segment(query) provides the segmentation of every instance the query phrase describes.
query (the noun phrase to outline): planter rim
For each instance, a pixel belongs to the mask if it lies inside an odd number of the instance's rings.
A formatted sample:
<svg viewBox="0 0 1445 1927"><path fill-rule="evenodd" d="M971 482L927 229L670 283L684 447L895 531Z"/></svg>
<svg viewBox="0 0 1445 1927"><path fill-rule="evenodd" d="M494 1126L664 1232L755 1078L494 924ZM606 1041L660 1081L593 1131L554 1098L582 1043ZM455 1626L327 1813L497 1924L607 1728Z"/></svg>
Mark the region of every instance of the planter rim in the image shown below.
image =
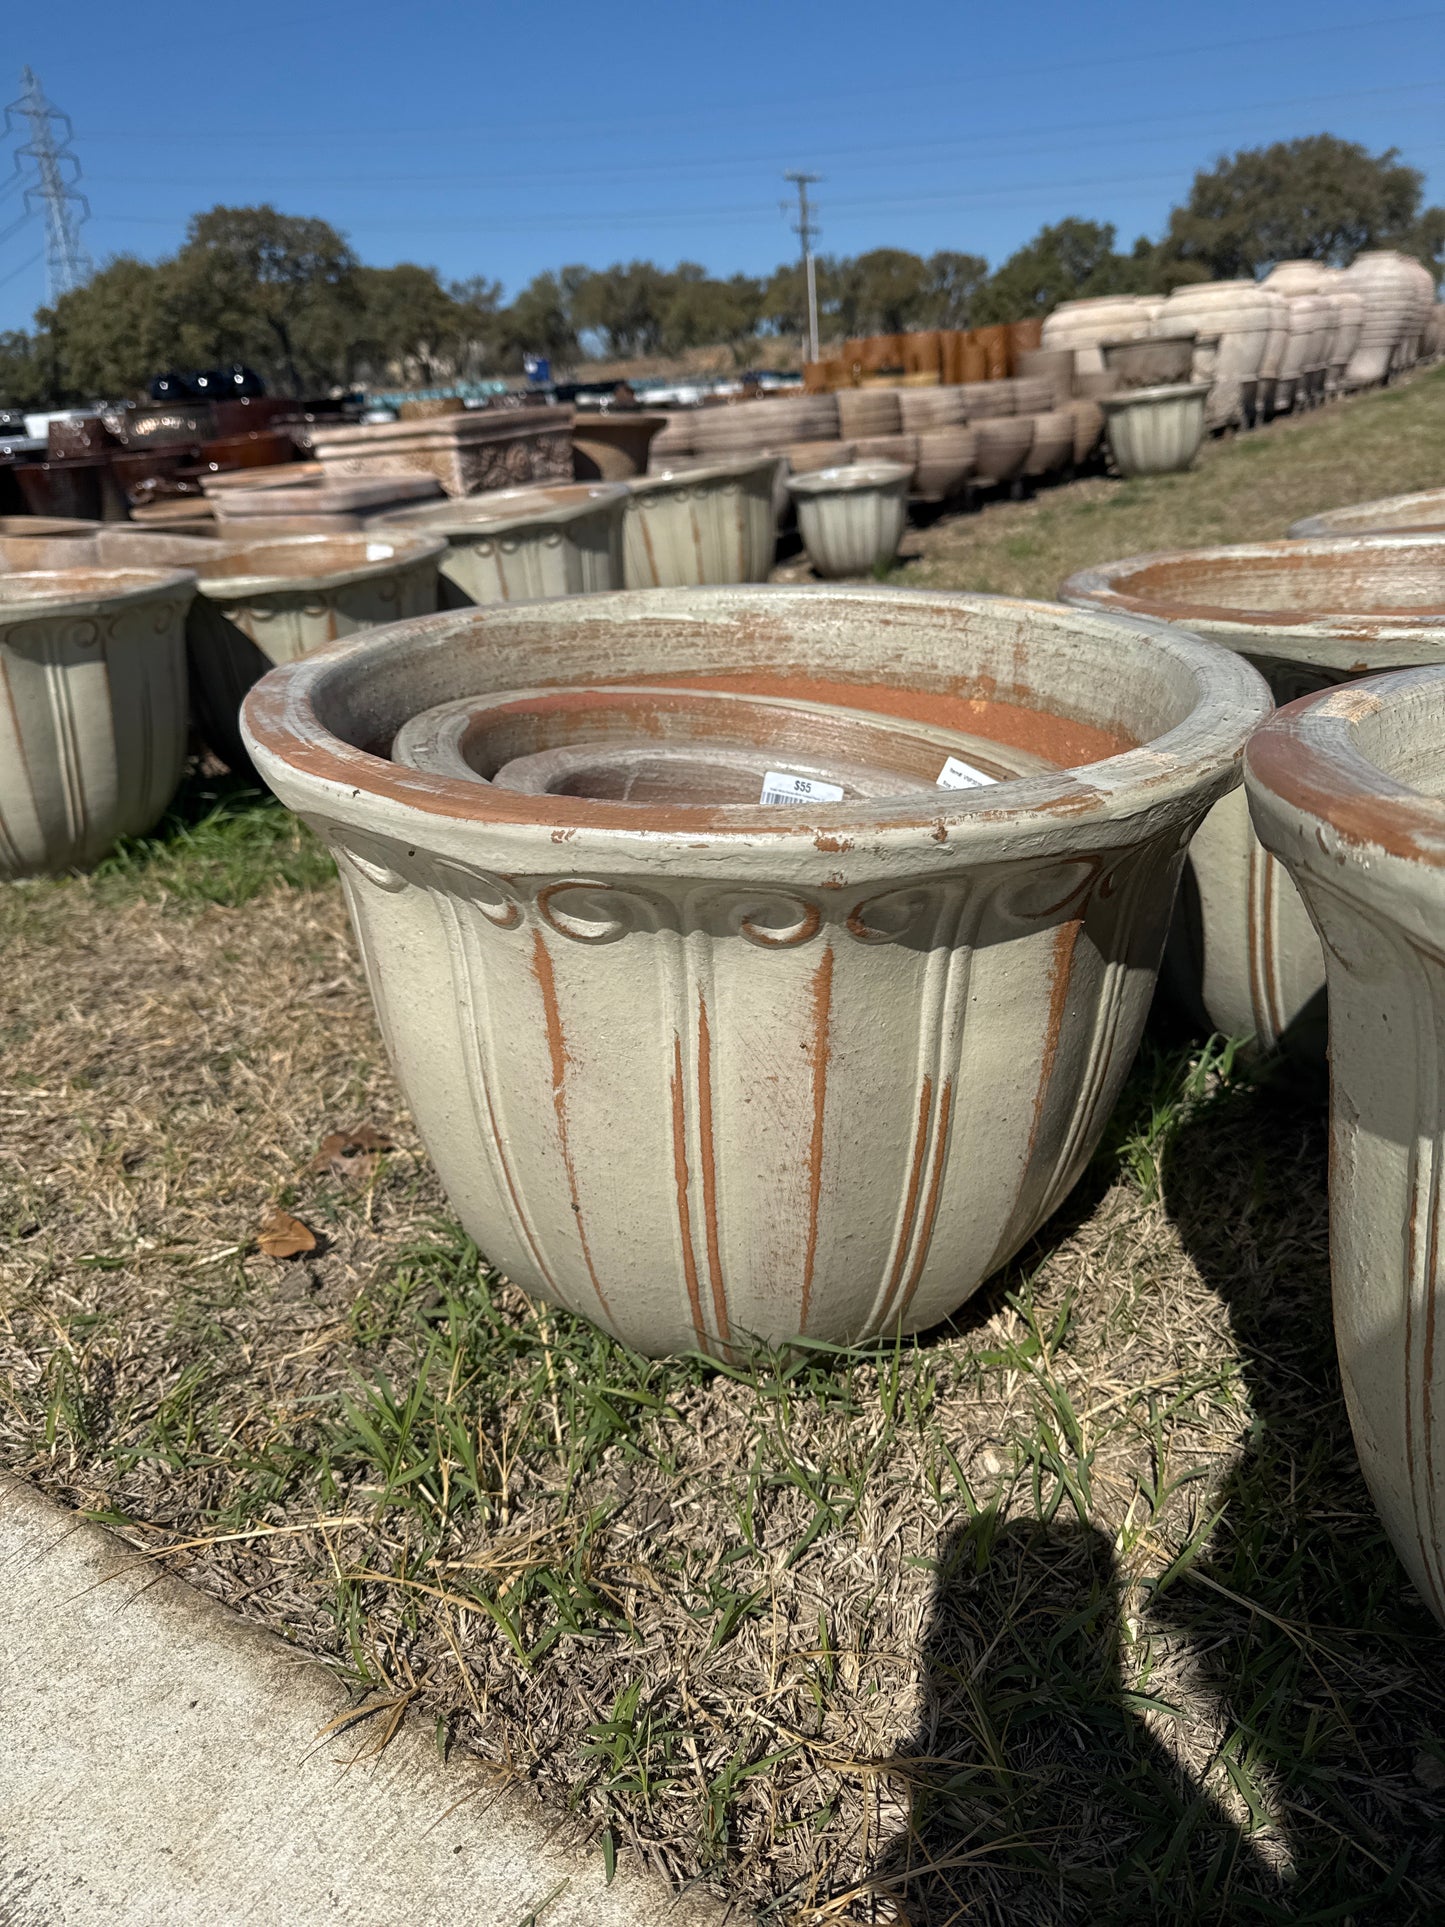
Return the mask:
<svg viewBox="0 0 1445 1927"><path fill-rule="evenodd" d="M288 573L260 570L240 571L231 575L210 574L198 579L199 591L215 600L236 600L285 591L299 592L330 591L446 552L445 537L399 532L390 545L396 552L388 557L366 558L366 547L377 545L381 531L336 532L235 541L223 537L215 543L219 552L278 550L300 562L341 545L358 544L358 559L337 568Z"/></svg>
<svg viewBox="0 0 1445 1927"><path fill-rule="evenodd" d="M397 836L416 840L419 813L469 840L488 827L502 840L547 832L567 845L572 861L609 869L636 866L646 849L675 864L678 835L704 867L708 849L771 875L780 851L853 853L848 874L886 873L905 849L925 868L1074 844L1090 822L1127 836L1124 820L1209 802L1235 785L1242 743L1273 706L1263 678L1243 660L1180 628L1022 599L863 587L744 586L707 589L627 591L546 603L499 604L392 624L275 668L251 690L242 713L243 734L261 772L284 794L375 836L382 815ZM1186 674L1195 687L1192 707L1160 736L1105 758L970 790L941 790L921 808L919 798L747 809L681 805L654 813L646 825L625 805L567 796L511 796L471 782L409 770L332 733L319 712L355 693L385 670L421 687L420 658L448 659L463 635L543 627L549 644L608 625L655 625L660 669L680 627L719 629L845 619L889 621L1005 617L1061 637L1088 634L1102 651L1142 645ZM988 699L1009 702L1011 695L990 682ZM1022 706L1029 691L1010 685Z"/></svg>
<svg viewBox="0 0 1445 1927"><path fill-rule="evenodd" d="M637 427L655 427L659 430L668 424L670 417L666 413L635 410L596 410L578 407L573 422L574 433L584 434L600 425L623 425Z"/></svg>
<svg viewBox="0 0 1445 1927"><path fill-rule="evenodd" d="M786 485L790 493L810 495L854 492L906 484L915 470L907 464L881 460L874 462L855 463L805 472L787 478Z"/></svg>
<svg viewBox="0 0 1445 1927"><path fill-rule="evenodd" d="M513 410L465 410L437 417L382 423L345 424L313 434L313 449L333 448L338 452L371 448L379 453L392 445L420 442L486 440L510 433L530 433L544 427L571 432L575 411L568 405L541 405Z"/></svg>
<svg viewBox="0 0 1445 1927"><path fill-rule="evenodd" d="M1207 398L1212 383L1188 383L1165 384L1102 395L1095 398L1107 412L1118 412L1132 406L1159 404L1197 395L1202 400Z"/></svg>
<svg viewBox="0 0 1445 1927"><path fill-rule="evenodd" d="M628 483L601 481L530 485L381 512L367 519L364 533L431 531L450 537L462 538L511 529L561 526L602 509L625 502L629 490Z"/></svg>
<svg viewBox="0 0 1445 1927"><path fill-rule="evenodd" d="M196 573L189 569L110 568L90 564L59 570L0 573L0 625L60 615L87 616L122 603L142 600L166 591L186 593L188 600L198 586Z"/></svg>
<svg viewBox="0 0 1445 1927"><path fill-rule="evenodd" d="M1129 592L1129 578L1153 567L1207 561L1277 561L1286 569L1311 556L1354 555L1367 551L1408 556L1413 549L1445 550L1445 530L1435 532L1348 536L1221 546L1207 549L1150 552L1078 570L1062 584L1059 594L1066 603L1189 625L1228 646L1360 673L1419 663L1420 653L1445 650L1445 593L1439 608L1343 608L1333 611L1264 609L1167 599Z"/></svg>
<svg viewBox="0 0 1445 1927"><path fill-rule="evenodd" d="M746 458L684 469L666 469L656 473L632 477L622 484L633 495L660 492L676 486L746 479L763 471L772 472L782 457L775 454L760 456L754 454Z"/></svg>
<svg viewBox="0 0 1445 1927"><path fill-rule="evenodd" d="M1372 539L1411 534L1445 535L1445 487L1441 487L1343 505L1297 521L1287 529L1289 539ZM1432 506L1439 514L1439 522L1412 525L1408 520L1378 525L1370 528L1350 529L1337 526L1335 518L1370 510L1396 511L1407 516L1413 508Z"/></svg>
<svg viewBox="0 0 1445 1927"><path fill-rule="evenodd" d="M1277 711L1245 750L1253 810L1268 818L1282 807L1297 812L1317 827L1314 839L1321 855L1371 869L1381 858L1445 869L1445 798L1420 791L1385 770L1360 744L1360 727L1418 691L1445 691L1445 665L1435 664L1382 674L1313 692Z"/></svg>

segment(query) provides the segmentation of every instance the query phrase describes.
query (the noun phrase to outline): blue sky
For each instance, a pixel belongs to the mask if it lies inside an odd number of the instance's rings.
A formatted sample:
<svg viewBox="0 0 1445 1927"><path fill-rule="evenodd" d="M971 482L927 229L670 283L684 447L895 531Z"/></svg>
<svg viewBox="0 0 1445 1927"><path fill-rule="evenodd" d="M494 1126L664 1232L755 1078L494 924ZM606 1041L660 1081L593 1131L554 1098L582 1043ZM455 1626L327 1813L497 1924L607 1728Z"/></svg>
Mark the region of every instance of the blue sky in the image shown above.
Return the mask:
<svg viewBox="0 0 1445 1927"><path fill-rule="evenodd" d="M1445 11L1384 0L1376 18L1354 0L1294 0L1267 6L1220 0L1208 9L1036 4L1014 7L843 0L691 9L636 0L606 8L564 0L541 7L454 6L431 0L250 0L246 6L71 0L68 6L11 8L1 99L14 97L26 62L72 119L93 215L84 235L94 259L172 252L191 213L219 202L261 202L331 220L368 262L422 261L453 277L486 274L513 292L542 267L643 257L699 260L713 272L764 271L796 249L784 208L786 168L817 171L823 252L958 247L999 261L1046 222L1073 214L1115 222L1122 244L1159 231L1198 166L1241 146L1327 130L1377 149L1392 145L1427 175L1427 198L1445 200ZM38 219L0 241L0 327L24 326L45 294ZM0 230L15 217L15 195L0 203Z"/></svg>

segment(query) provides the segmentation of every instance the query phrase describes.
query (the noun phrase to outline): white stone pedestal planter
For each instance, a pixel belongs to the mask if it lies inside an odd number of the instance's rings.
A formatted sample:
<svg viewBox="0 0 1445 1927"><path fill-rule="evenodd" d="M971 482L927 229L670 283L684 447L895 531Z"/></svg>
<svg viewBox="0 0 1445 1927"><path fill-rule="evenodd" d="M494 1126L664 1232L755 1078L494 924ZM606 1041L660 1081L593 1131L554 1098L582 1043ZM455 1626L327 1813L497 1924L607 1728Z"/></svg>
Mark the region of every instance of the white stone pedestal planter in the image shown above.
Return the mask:
<svg viewBox="0 0 1445 1927"><path fill-rule="evenodd" d="M622 483L580 483L555 487L492 491L480 497L382 514L367 524L371 530L444 536L447 546L441 561L441 604L448 607L602 592L622 588L622 529L629 489Z"/></svg>
<svg viewBox="0 0 1445 1927"><path fill-rule="evenodd" d="M166 570L77 568L54 572L0 575L0 879L55 873L95 863L120 836L142 834L153 826L173 795L184 764L187 724L184 622L196 585L191 574Z"/></svg>
<svg viewBox="0 0 1445 1927"><path fill-rule="evenodd" d="M901 463L876 462L855 464L791 477L787 485L796 507L800 534L815 572L826 578L869 575L874 568L894 561L906 522L911 468Z"/></svg>
<svg viewBox="0 0 1445 1927"><path fill-rule="evenodd" d="M1189 467L1203 439L1208 384L1184 383L1101 396L1098 401L1105 414L1110 452L1122 476L1129 477L1182 471Z"/></svg>

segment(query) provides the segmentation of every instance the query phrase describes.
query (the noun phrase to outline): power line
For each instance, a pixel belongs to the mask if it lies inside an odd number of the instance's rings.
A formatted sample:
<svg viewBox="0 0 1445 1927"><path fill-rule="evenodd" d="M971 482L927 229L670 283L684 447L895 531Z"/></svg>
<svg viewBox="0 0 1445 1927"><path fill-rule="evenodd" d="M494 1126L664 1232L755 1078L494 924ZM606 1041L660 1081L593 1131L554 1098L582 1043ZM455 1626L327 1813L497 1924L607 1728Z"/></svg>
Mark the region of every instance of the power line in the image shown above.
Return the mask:
<svg viewBox="0 0 1445 1927"><path fill-rule="evenodd" d="M23 190L27 212L33 212L37 202L43 206L46 226L46 295L49 303L83 283L93 272L93 265L80 239L79 229L90 214L88 199L75 188L81 176L80 162L69 146L74 133L70 118L48 101L36 76L28 66L22 70L22 95L5 109L5 134L17 131L17 122L28 123L30 138L14 152L18 172L24 160L34 161L39 179Z"/></svg>

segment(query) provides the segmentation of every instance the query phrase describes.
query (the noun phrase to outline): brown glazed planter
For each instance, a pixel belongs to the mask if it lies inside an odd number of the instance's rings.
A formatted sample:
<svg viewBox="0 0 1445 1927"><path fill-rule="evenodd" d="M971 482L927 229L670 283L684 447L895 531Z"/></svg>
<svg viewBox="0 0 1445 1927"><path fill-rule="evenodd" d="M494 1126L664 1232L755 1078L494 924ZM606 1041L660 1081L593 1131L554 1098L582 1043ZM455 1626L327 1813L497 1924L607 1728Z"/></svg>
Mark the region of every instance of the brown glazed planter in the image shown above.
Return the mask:
<svg viewBox="0 0 1445 1927"><path fill-rule="evenodd" d="M1009 329L1006 324L981 328L975 331L975 335L984 354L986 378L990 380L1004 380L1011 374Z"/></svg>
<svg viewBox="0 0 1445 1927"><path fill-rule="evenodd" d="M1328 989L1331 1087L1330 1242L1334 1322L1344 1393L1362 1469L1389 1536L1423 1600L1445 1624L1445 1403L1438 1393L1445 1361L1445 1245L1441 1177L1445 1156L1445 802L1441 801L1440 750L1445 740L1445 670L1439 665L1366 679L1292 703L1255 736L1248 754L1249 807L1259 837L1298 887L1321 934Z"/></svg>
<svg viewBox="0 0 1445 1927"><path fill-rule="evenodd" d="M245 726L257 768L335 851L390 1058L453 1206L480 1248L525 1290L575 1310L647 1353L742 1354L753 1341L845 1343L929 1326L961 1304L1063 1199L1086 1165L1130 1063L1148 1005L1175 880L1191 828L1227 786L1268 697L1247 665L1184 634L1001 598L769 587L505 604L390 628L269 675L248 700ZM733 802L748 722L768 736L785 782L795 742L810 767L837 753L894 791L831 801ZM375 751L431 712L461 704L465 775L389 761ZM944 739L951 754L999 780L951 790L926 783ZM740 724L691 699L706 690L755 706Z"/></svg>
<svg viewBox="0 0 1445 1927"><path fill-rule="evenodd" d="M620 481L647 472L650 443L669 421L664 414L621 413L578 413L572 435L574 477L579 481L601 480Z"/></svg>
<svg viewBox="0 0 1445 1927"><path fill-rule="evenodd" d="M1075 573L1062 587L1061 597L1073 605L1172 621L1237 651L1262 671L1279 703L1375 671L1435 661L1445 656L1445 539L1412 535L1373 539L1290 541L1140 556ZM1253 1036L1262 1049L1284 1045L1301 1058L1319 1060L1324 1048L1323 966L1318 939L1290 880L1254 837L1240 797L1214 810L1195 839L1169 974L1186 999L1227 1036Z"/></svg>

